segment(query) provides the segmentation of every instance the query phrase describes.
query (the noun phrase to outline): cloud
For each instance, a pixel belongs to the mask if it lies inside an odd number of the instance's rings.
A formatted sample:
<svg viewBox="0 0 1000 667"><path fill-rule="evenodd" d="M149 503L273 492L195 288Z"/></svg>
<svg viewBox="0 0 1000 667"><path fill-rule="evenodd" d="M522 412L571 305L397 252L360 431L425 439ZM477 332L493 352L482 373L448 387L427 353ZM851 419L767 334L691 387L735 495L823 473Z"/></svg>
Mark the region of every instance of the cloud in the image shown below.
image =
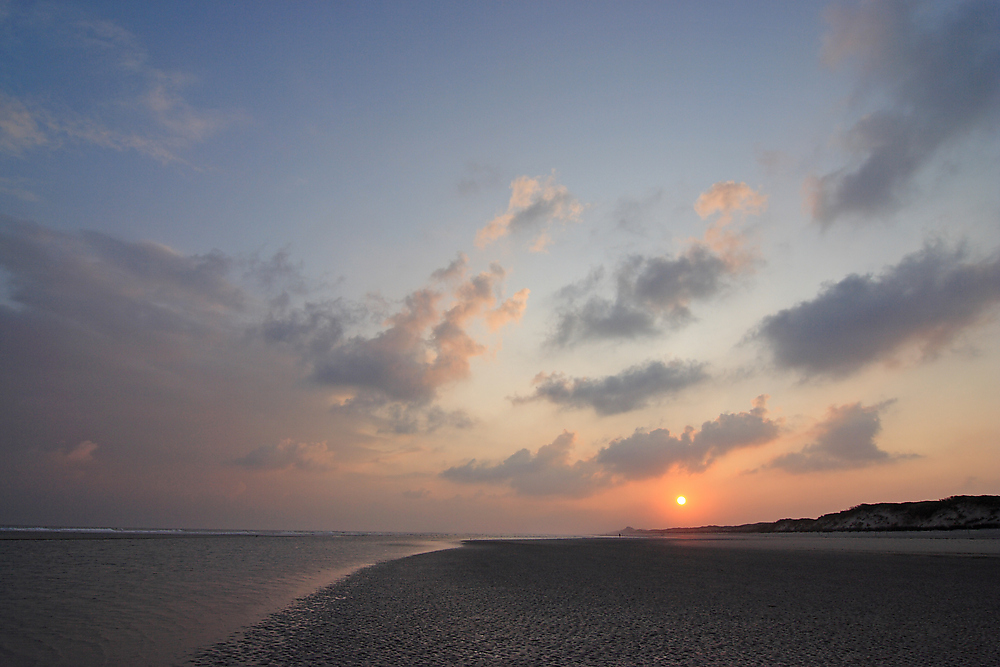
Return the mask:
<svg viewBox="0 0 1000 667"><path fill-rule="evenodd" d="M535 237L530 249L534 252L543 251L551 240L547 232L553 221L563 222L578 221L584 207L569 191L566 187L555 182L555 176L552 175L545 179L520 176L511 183L511 195L507 211L493 219L476 234L475 243L477 247L482 248L499 239L511 234L531 234Z"/></svg>
<svg viewBox="0 0 1000 667"><path fill-rule="evenodd" d="M830 65L851 64L861 89L884 101L882 107L864 116L847 131L846 142L860 163L824 175L808 183L813 217L825 226L848 216L860 218L895 210L914 175L935 155L939 148L995 121L1000 104L1000 15L991 1L962 2L944 9L929 2L865 2L852 7L837 6L828 13L829 31L825 38L823 57Z"/></svg>
<svg viewBox="0 0 1000 667"><path fill-rule="evenodd" d="M205 333L223 324L225 317L240 312L246 299L243 291L227 278L233 262L218 252L186 257L163 245L150 242L129 243L97 232L67 233L0 216L0 264L10 275L8 290L10 299L21 307L24 315L55 318L72 326L82 335L110 335L123 342L142 342L150 337L161 340L186 334Z"/></svg>
<svg viewBox="0 0 1000 667"><path fill-rule="evenodd" d="M350 393L330 408L331 413L358 416L374 424L378 433L399 435L408 434L430 434L442 429L469 429L477 422L464 410L445 410L437 405L417 404L390 400L384 396L368 393L356 394Z"/></svg>
<svg viewBox="0 0 1000 667"><path fill-rule="evenodd" d="M794 473L802 473L826 470L860 468L914 457L911 455L892 455L878 448L875 439L881 430L880 413L896 401L891 400L870 406L863 406L860 402L847 405L830 407L825 420L815 428L815 442L806 446L799 452L786 453L772 460L766 467L782 469Z"/></svg>
<svg viewBox="0 0 1000 667"><path fill-rule="evenodd" d="M40 197L34 192L28 189L29 180L22 178L16 178L0 177L0 194L5 194L16 198L26 202L36 202L40 201ZM0 151L4 150L0 147Z"/></svg>
<svg viewBox="0 0 1000 667"><path fill-rule="evenodd" d="M218 450L245 466L321 467L315 442L326 442L330 452L356 446L360 431L394 434L468 428L474 421L463 410L446 410L432 404L437 388L467 376L470 357L487 350L467 328L517 319L525 294L504 300L501 289L504 273L499 266L457 282L449 292L418 289L377 334L365 336L352 332L369 313L339 299L310 300L311 291L283 251L268 260L239 261L217 252L188 256L155 242L130 242L94 232L64 232L0 215L0 376L0 450L63 452L63 459L84 461L93 450L66 450L64 443L99 442L103 462L122 456L176 458L168 453L195 447L209 458ZM283 444L266 446L247 454L238 450L246 441L264 437Z"/></svg>
<svg viewBox="0 0 1000 667"><path fill-rule="evenodd" d="M630 339L661 334L665 328L677 328L692 319L689 305L694 300L707 298L717 293L731 272L724 260L704 246L696 245L677 257L646 257L639 255L629 256L620 264L614 275L615 295L611 299L592 293L585 301L579 298L596 284L595 276L603 275L596 272L583 281L563 288L557 296L563 302L558 311L559 320L549 342L559 346L594 340L611 339Z"/></svg>
<svg viewBox="0 0 1000 667"><path fill-rule="evenodd" d="M517 310L502 293L503 269L468 274L443 287L417 289L413 301L429 291L438 295L426 324L413 323L418 306L403 306L375 330L367 307L319 295L282 251L269 259L242 260L216 251L188 256L159 243L126 241L101 233L59 230L0 215L0 460L0 487L8 513L20 520L71 524L95 515L122 526L151 521L169 525L204 525L207 510L219 525L247 525L272 510L270 493L289 486L253 485L253 470L284 470L290 476L335 473L349 485L356 485L342 469L348 465L383 466L377 455L401 434L466 428L474 422L466 413L434 404L434 392L468 372L463 336L485 349L489 312L509 317ZM359 375L354 385L330 385L316 372L360 349L377 353L377 341L387 351L376 368L389 368L381 378ZM409 362L416 370L415 390L399 399L383 391ZM295 489L303 502L334 492L319 478ZM394 346L384 338L411 334L412 347Z"/></svg>
<svg viewBox="0 0 1000 667"><path fill-rule="evenodd" d="M597 453L595 460L604 470L630 480L644 479L661 476L673 468L683 469L695 473L704 471L717 459L733 450L762 445L777 438L781 429L780 422L769 418L766 406L767 396L762 395L756 398L749 412L721 414L716 420L703 422L700 431L689 426L679 435L672 435L667 429L639 430L629 437L616 439Z"/></svg>
<svg viewBox="0 0 1000 667"><path fill-rule="evenodd" d="M93 454L98 448L97 444L86 439L73 448L63 453L62 459L67 463L72 464L81 464L93 462Z"/></svg>
<svg viewBox="0 0 1000 667"><path fill-rule="evenodd" d="M807 375L843 376L876 362L887 360L907 345L918 345L926 355L936 352L962 332L984 319L1000 300L1000 257L974 262L967 261L964 249L947 249L943 244L929 244L877 276L853 274L834 284L826 285L816 298L766 317L752 335L768 347L778 367L797 370Z"/></svg>
<svg viewBox="0 0 1000 667"><path fill-rule="evenodd" d="M130 242L94 232L64 232L0 215L0 276L4 279L5 296L0 305L0 445L7 461L34 451L65 453L67 461L84 462L99 452L102 464L128 467L120 483L144 476L150 464L167 470L192 456L210 460L219 451L230 451L230 438L259 437L285 425L271 424L285 419L302 420L315 403L295 384L301 374L283 357L246 335L257 313L254 297L231 279L237 262L219 253L186 256L155 242ZM4 475L4 484L25 484ZM65 443L84 443L67 452Z"/></svg>
<svg viewBox="0 0 1000 667"><path fill-rule="evenodd" d="M715 214L720 214L719 220L724 224L730 223L737 212L758 215L766 210L768 197L755 191L745 183L732 181L716 182L705 192L701 194L694 204L694 208L697 214L703 219Z"/></svg>
<svg viewBox="0 0 1000 667"><path fill-rule="evenodd" d="M600 415L616 414L643 408L655 399L678 392L703 380L707 377L702 363L675 360L668 363L653 360L641 365L633 366L616 375L593 379L589 378L570 378L560 373L548 374L541 373L533 380L536 386L533 394L526 397L514 397L514 404L543 400L562 406L578 408L592 408Z"/></svg>
<svg viewBox="0 0 1000 667"><path fill-rule="evenodd" d="M540 447L534 455L525 447L498 464L478 463L474 459L462 466L450 468L442 472L441 476L452 481L463 483L507 483L520 494L532 496L560 495L573 497L589 495L606 483L597 475L598 471L593 461L583 461L569 462L570 453L577 441L575 433L565 431L551 443Z"/></svg>
<svg viewBox="0 0 1000 667"><path fill-rule="evenodd" d="M9 18L18 32L39 38L30 42L41 47L45 58L86 68L88 77L101 83L88 88L88 94L69 99L0 93L0 152L19 157L39 148L57 149L67 142L87 144L117 151L133 150L164 163L186 163L180 154L192 145L203 142L225 129L248 123L247 114L241 111L199 108L185 100L183 90L196 82L190 75L155 68L148 64L148 54L138 39L127 30L110 21L82 17L83 11L70 7L49 7L14 12ZM13 63L37 60L37 52L33 58L13 58Z"/></svg>
<svg viewBox="0 0 1000 667"><path fill-rule="evenodd" d="M620 262L613 276L614 296L610 298L597 293L604 282L603 266L580 281L563 287L556 295L558 320L554 331L547 340L549 344L563 347L587 341L639 338L660 335L666 330L683 326L693 320L689 305L694 301L706 300L722 292L736 276L752 272L757 261L755 252L749 248L743 235L726 227L736 214L758 214L766 208L767 197L754 191L745 184L730 181L717 183L699 197L694 207L702 218L719 213L719 218L709 227L703 239L695 240L677 256L657 256L629 255Z"/></svg>
<svg viewBox="0 0 1000 667"><path fill-rule="evenodd" d="M478 462L474 459L463 465L446 469L440 476L455 482L471 484L506 484L522 495L561 495L575 497L590 495L602 489L632 480L640 480L660 476L673 469L683 469L691 473L702 473L719 458L737 449L762 445L777 438L781 430L781 421L769 419L766 406L767 396L760 395L749 412L721 414L717 419L705 422L699 431L689 427L679 436L673 436L665 429L657 429L649 432L639 429L631 436L614 440L593 457L570 462L570 454L576 443L576 435L566 430L551 443L540 448L534 455L525 447L499 463Z"/></svg>
<svg viewBox="0 0 1000 667"><path fill-rule="evenodd" d="M267 324L262 331L273 340L283 340L302 352L314 380L320 384L353 390L357 393L347 401L361 405L375 405L386 402L399 402L423 406L434 399L438 388L469 376L471 358L484 354L488 349L469 334L468 328L481 319L492 331L521 318L529 292L524 289L506 299L501 298L505 270L495 263L489 269L459 283L450 294L427 287L416 290L406 297L400 310L388 318L382 331L370 337L360 335L345 337L343 333L343 317L329 305L324 307L313 304L284 312ZM456 279L464 273L464 258L460 257L447 268L433 273L433 280Z"/></svg>
<svg viewBox="0 0 1000 667"><path fill-rule="evenodd" d="M236 466L254 470L287 470L291 469L315 471L327 471L334 468L334 453L325 441L312 443L298 442L291 439L284 439L276 445L265 445L252 450L245 455L233 461Z"/></svg>
<svg viewBox="0 0 1000 667"><path fill-rule="evenodd" d="M45 128L45 124L38 111L27 106L25 102L0 93L0 150L10 155L19 156L32 149L47 144L50 140Z"/></svg>

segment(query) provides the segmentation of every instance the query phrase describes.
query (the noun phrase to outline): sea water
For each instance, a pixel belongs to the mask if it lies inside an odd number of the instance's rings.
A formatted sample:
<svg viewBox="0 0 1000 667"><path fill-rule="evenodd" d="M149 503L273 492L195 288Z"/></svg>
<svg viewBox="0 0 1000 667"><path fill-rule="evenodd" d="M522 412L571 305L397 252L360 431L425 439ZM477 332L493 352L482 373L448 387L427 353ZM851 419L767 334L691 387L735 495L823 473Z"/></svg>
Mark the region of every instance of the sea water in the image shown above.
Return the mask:
<svg viewBox="0 0 1000 667"><path fill-rule="evenodd" d="M421 535L301 533L215 533L172 531L73 531L0 529L0 665L17 666L177 665L198 649L216 642L361 567L382 561L459 545L458 536Z"/></svg>

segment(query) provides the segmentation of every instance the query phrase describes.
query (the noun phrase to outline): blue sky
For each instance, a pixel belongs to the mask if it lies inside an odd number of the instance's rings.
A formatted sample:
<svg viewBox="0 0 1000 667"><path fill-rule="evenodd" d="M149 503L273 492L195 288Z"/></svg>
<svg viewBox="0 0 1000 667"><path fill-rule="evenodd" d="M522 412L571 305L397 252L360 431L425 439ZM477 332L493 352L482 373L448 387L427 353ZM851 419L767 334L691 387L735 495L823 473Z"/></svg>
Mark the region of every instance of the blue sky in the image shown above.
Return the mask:
<svg viewBox="0 0 1000 667"><path fill-rule="evenodd" d="M1000 199L997 195L1000 15L994 3L364 3L5 3L0 4L0 271L6 409L0 415L5 476L2 523L582 532L621 528L754 521L834 511L857 503L1000 492L992 398L998 389L997 304L1000 300Z"/></svg>

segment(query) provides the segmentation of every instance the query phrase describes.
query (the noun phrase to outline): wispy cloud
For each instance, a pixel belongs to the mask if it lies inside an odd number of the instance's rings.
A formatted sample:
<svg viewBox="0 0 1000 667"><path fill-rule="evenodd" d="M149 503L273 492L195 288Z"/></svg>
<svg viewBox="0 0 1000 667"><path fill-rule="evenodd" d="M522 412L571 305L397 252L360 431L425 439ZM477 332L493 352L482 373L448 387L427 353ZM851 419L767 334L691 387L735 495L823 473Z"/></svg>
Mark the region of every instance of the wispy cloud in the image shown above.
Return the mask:
<svg viewBox="0 0 1000 667"><path fill-rule="evenodd" d="M39 31L50 39L49 57L56 59L74 58L89 64L89 75L110 83L91 87L89 93L71 100L33 97L29 94L0 91L0 152L19 157L38 149L57 149L66 143L87 144L117 151L132 150L164 163L185 163L182 153L194 144L203 142L225 129L247 123L248 117L244 111L199 108L186 100L182 91L196 82L192 76L151 66L145 49L137 37L114 22L83 17L74 9L51 6L44 10L15 12L7 18L25 32ZM97 90L113 91L99 97Z"/></svg>
<svg viewBox="0 0 1000 667"><path fill-rule="evenodd" d="M869 406L863 406L860 402L841 406L831 406L826 417L814 430L815 442L805 446L801 451L787 453L773 459L764 467L781 469L795 473L803 473L816 471L858 468L887 463L913 457L913 455L891 454L879 448L875 440L882 428L880 414L896 401L891 400Z"/></svg>
<svg viewBox="0 0 1000 667"><path fill-rule="evenodd" d="M541 373L534 380L535 388L534 393L526 397L516 397L512 399L515 404L543 400L562 406L576 408L591 408L601 415L617 414L646 407L650 402L668 395L677 393L708 378L703 363L675 360L665 363L654 359L642 364L630 367L615 375L598 378L572 378L559 373L547 374Z"/></svg>
<svg viewBox="0 0 1000 667"><path fill-rule="evenodd" d="M824 226L848 217L862 219L896 209L915 174L946 144L996 121L1000 105L1000 15L993 1L966 1L944 8L932 3L895 0L834 7L827 14L830 29L824 41L823 58L832 66L849 63L858 79L859 89L884 103L850 127L844 142L857 158L857 163L811 180L808 187L813 216Z"/></svg>
<svg viewBox="0 0 1000 667"><path fill-rule="evenodd" d="M568 190L565 186L557 183L553 174L545 178L541 177L518 176L511 184L511 195L506 213L497 216L478 232L475 239L476 246L482 248L507 235L530 235L534 237L530 249L535 252L543 251L551 241L549 230L553 222L565 223L578 220L585 207Z"/></svg>
<svg viewBox="0 0 1000 667"><path fill-rule="evenodd" d="M854 274L826 287L816 298L766 317L752 335L768 347L778 367L797 370L807 375L843 376L876 362L887 360L907 345L918 345L926 355L936 352L962 332L980 322L1000 301L1000 257L968 262L963 248L951 249L939 243L928 245L877 276Z"/></svg>

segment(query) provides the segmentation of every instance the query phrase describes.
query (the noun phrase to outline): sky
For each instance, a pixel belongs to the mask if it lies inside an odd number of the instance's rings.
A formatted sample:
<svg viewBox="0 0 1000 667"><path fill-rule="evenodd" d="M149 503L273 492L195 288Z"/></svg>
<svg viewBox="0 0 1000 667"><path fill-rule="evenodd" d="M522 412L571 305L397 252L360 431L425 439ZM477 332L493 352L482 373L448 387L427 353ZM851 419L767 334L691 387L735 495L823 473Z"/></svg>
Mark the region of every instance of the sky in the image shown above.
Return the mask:
<svg viewBox="0 0 1000 667"><path fill-rule="evenodd" d="M857 505L1000 493L1000 6L994 2L365 2L3 2L0 12L0 525L350 530L576 534L812 517Z"/></svg>

